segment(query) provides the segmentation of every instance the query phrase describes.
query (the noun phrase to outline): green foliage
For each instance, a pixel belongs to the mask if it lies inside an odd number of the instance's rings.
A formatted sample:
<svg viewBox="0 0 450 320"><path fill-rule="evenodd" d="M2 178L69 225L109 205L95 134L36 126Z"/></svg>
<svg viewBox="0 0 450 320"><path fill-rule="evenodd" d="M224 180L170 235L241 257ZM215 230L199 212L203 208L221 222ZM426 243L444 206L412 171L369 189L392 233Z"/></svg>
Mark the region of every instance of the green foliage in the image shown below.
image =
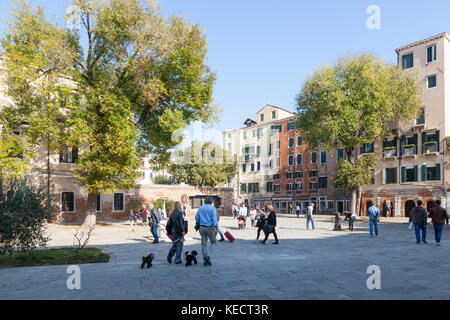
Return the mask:
<svg viewBox="0 0 450 320"><path fill-rule="evenodd" d="M51 215L45 206L47 198L47 193L41 188L34 188L27 180L12 178L8 182L4 192L0 194L0 254L12 253L14 249L18 248L22 250L31 250L39 246L45 246L49 239L45 234L47 222L51 221Z"/></svg>
<svg viewBox="0 0 450 320"><path fill-rule="evenodd" d="M391 130L400 123L414 118L419 114L421 105L421 96L420 85L415 77L399 70L397 66L388 66L368 53L358 56L352 56L342 59L333 67L328 66L316 71L314 75L309 77L297 99L299 118L297 125L302 132L304 138L311 148L322 147L327 150L344 149L349 160L341 160L335 181L350 188L364 185L370 182L371 176L370 168L377 164L374 158L366 156L360 159L355 159L355 149L364 144L371 143L392 135Z"/></svg>
<svg viewBox="0 0 450 320"><path fill-rule="evenodd" d="M140 210L145 203L144 204L144 199L140 197L136 197L129 200L128 207L131 211L132 209L134 213L139 213Z"/></svg>
<svg viewBox="0 0 450 320"><path fill-rule="evenodd" d="M169 213L173 211L175 202L174 200L165 200L166 212ZM162 199L156 199L153 204L156 209L163 209L164 207L164 200Z"/></svg>
<svg viewBox="0 0 450 320"><path fill-rule="evenodd" d="M216 187L222 185L235 176L237 168L237 158L226 152L218 145L211 142L207 142L202 145L195 141L191 146L182 152L179 152L177 161L170 166L169 171L178 183L185 183L192 186L203 187Z"/></svg>
<svg viewBox="0 0 450 320"><path fill-rule="evenodd" d="M155 176L152 181L154 182L152 183L159 185L175 185L176 183L176 182L173 178L164 176L162 175L157 175L159 176Z"/></svg>
<svg viewBox="0 0 450 320"><path fill-rule="evenodd" d="M29 160L31 156L30 151L26 137L12 133L8 134L7 128L2 128L0 135L0 186L3 179L7 179L9 177L17 177L22 174L26 171ZM1 185L0 187L0 193L1 191Z"/></svg>

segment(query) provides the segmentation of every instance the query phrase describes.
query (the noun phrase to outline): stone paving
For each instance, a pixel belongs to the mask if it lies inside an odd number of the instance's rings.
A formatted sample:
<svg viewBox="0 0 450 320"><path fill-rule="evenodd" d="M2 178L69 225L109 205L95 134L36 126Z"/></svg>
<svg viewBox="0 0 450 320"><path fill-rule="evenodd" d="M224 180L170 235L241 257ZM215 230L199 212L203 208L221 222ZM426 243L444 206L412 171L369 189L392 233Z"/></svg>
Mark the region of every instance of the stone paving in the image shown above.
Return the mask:
<svg viewBox="0 0 450 320"><path fill-rule="evenodd" d="M450 233L447 225L444 231L441 248L434 245L432 225L428 225L428 244L416 245L413 230L408 230L405 219L384 220L380 225L380 237L371 240L368 235L368 223L363 221L355 222L355 232L344 231L336 232L331 231L334 221L327 217L316 217L316 230L306 230L306 219L285 215L278 217L277 232L281 243L277 246L272 244L272 235L265 246L255 241L257 231L249 227L245 230L237 230L236 221L229 217L222 217L220 223L222 231L228 230L238 239L234 243L218 242L210 267L203 267L199 234L193 230L192 218L184 250L197 250L200 254L199 265L187 268L183 265L168 264L166 258L170 243L164 235L161 244L152 244L152 237L147 226L137 226L133 233L127 223L105 223L98 227L89 245L100 247L113 256L108 264L81 265L81 290L67 290L67 266L52 266L6 269L0 269L0 299L155 299L207 300L244 299L257 300L278 299L450 299ZM53 236L49 247L68 246L72 243L72 226L51 225L49 231ZM365 284L369 276L366 271L369 265L378 265L381 269L381 290L369 290ZM141 257L152 252L157 256L151 269L140 270Z"/></svg>

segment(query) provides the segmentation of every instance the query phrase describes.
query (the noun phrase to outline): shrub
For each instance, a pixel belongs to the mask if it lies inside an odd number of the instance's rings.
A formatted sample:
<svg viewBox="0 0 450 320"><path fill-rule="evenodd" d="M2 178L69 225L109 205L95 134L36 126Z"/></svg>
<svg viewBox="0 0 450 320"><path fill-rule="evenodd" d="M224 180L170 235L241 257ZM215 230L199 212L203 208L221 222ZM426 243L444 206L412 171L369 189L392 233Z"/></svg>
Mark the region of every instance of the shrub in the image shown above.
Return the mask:
<svg viewBox="0 0 450 320"><path fill-rule="evenodd" d="M131 198L128 204L128 206L129 210L133 210L134 214L139 213L140 210L144 204L144 201L141 197Z"/></svg>
<svg viewBox="0 0 450 320"><path fill-rule="evenodd" d="M153 183L158 185L175 185L176 183L176 182L173 178L169 177L161 176L163 175L158 175L153 178Z"/></svg>
<svg viewBox="0 0 450 320"><path fill-rule="evenodd" d="M25 178L19 179L13 178L8 181L6 186L0 194L0 254L13 253L14 249L18 248L24 251L28 250L32 250L38 246L46 246L49 239L45 234L47 224L51 219L51 209L46 208L47 197L47 193L43 187L36 188Z"/></svg>
<svg viewBox="0 0 450 320"><path fill-rule="evenodd" d="M166 200L165 203L166 211L168 214L172 212L174 208L175 201L173 200ZM164 201L163 199L159 199L154 201L154 205L156 209L163 209L164 207Z"/></svg>

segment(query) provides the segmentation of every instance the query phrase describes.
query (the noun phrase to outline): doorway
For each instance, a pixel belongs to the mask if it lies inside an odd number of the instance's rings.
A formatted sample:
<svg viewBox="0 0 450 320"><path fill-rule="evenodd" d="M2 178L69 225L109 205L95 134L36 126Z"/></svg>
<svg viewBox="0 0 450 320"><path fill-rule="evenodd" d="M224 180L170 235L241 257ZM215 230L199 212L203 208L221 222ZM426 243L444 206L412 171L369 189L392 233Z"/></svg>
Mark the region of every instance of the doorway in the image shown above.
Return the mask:
<svg viewBox="0 0 450 320"><path fill-rule="evenodd" d="M337 203L337 210L341 215L344 211L344 201L340 200L338 200Z"/></svg>
<svg viewBox="0 0 450 320"><path fill-rule="evenodd" d="M409 217L410 215L411 210L416 206L414 205L416 205L414 201L410 200L408 200L407 202L406 200L405 207L405 217Z"/></svg>

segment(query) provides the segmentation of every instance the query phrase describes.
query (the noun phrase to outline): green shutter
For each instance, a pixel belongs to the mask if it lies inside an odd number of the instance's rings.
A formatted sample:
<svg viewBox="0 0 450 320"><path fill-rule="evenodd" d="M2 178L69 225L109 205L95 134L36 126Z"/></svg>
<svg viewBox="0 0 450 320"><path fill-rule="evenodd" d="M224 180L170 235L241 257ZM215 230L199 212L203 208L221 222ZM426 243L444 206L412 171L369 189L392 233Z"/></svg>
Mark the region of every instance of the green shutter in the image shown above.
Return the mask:
<svg viewBox="0 0 450 320"><path fill-rule="evenodd" d="M418 135L416 134L414 134L414 138L415 150L415 154L418 154Z"/></svg>
<svg viewBox="0 0 450 320"><path fill-rule="evenodd" d="M437 147L437 151L440 152L440 132L438 129L436 132L436 139Z"/></svg>
<svg viewBox="0 0 450 320"><path fill-rule="evenodd" d="M427 167L426 165L422 165L422 181L427 181Z"/></svg>
<svg viewBox="0 0 450 320"><path fill-rule="evenodd" d="M386 184L386 168L383 168L382 173L382 184Z"/></svg>
<svg viewBox="0 0 450 320"><path fill-rule="evenodd" d="M436 164L436 179L438 180L442 179L439 177L441 177L441 173L440 166L441 168L440 164Z"/></svg>
<svg viewBox="0 0 450 320"><path fill-rule="evenodd" d="M404 183L406 182L406 167L401 167L401 182Z"/></svg>
<svg viewBox="0 0 450 320"><path fill-rule="evenodd" d="M418 166L414 166L414 181L417 182L418 182Z"/></svg>

